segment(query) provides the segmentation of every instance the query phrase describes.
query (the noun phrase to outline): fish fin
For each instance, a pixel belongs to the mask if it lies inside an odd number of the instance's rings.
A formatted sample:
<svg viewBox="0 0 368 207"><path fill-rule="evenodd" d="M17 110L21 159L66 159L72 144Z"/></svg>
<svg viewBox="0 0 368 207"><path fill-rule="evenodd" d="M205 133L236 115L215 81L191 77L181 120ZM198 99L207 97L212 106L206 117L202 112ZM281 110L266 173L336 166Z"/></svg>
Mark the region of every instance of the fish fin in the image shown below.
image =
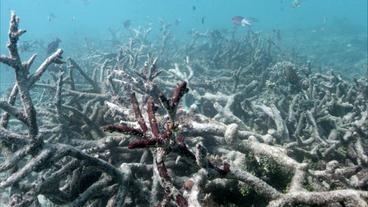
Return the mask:
<svg viewBox="0 0 368 207"><path fill-rule="evenodd" d="M244 18L241 22L241 25L242 27L251 26L251 23L249 22L245 19Z"/></svg>

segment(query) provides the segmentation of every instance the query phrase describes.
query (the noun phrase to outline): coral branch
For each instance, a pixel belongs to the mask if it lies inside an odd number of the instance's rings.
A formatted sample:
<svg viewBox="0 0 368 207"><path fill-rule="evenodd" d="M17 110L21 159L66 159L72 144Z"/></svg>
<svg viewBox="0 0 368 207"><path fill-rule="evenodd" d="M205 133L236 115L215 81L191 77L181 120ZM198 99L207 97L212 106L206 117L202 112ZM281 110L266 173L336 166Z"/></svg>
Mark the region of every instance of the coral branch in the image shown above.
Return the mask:
<svg viewBox="0 0 368 207"><path fill-rule="evenodd" d="M0 185L1 188L4 188L14 184L15 183L19 182L22 178L28 175L29 175L29 173L35 170L39 167L43 165L51 155L52 152L49 150L45 150L41 152L40 153L40 154L33 158L21 169L17 172L13 174L4 181L1 182Z"/></svg>
<svg viewBox="0 0 368 207"><path fill-rule="evenodd" d="M121 125L109 125L104 127L104 131L113 132L118 132L126 134L135 135L135 136L144 137L144 132L139 129L136 129L128 126L124 124L119 124Z"/></svg>
<svg viewBox="0 0 368 207"><path fill-rule="evenodd" d="M142 115L142 113L139 107L139 106L135 93L132 93L130 99L133 110L134 111L135 117L139 124L143 133L145 134L146 133L148 129L145 123L145 121Z"/></svg>
<svg viewBox="0 0 368 207"><path fill-rule="evenodd" d="M158 139L160 136L160 134L156 118L154 112L155 114L155 108L152 97L151 99L150 97L147 102L147 109L148 117L151 129L152 135L153 133L154 138Z"/></svg>

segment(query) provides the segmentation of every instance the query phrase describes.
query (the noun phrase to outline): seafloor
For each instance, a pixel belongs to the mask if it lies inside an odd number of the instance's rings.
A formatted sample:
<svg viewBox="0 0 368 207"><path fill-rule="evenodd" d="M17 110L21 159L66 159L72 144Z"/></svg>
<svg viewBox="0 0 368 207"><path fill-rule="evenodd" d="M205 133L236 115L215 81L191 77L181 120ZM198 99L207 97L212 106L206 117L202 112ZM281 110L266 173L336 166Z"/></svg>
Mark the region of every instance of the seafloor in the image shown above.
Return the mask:
<svg viewBox="0 0 368 207"><path fill-rule="evenodd" d="M72 51L64 51L50 44L47 58L40 57L40 64L34 62L36 55L25 58L21 50L31 49L21 44L23 35L38 32L21 30L18 17L13 12L10 17L8 49L9 53L0 56L1 69L15 73L15 81L0 103L2 113L0 122L1 158L1 203L5 206L166 206L270 206L306 206L351 207L368 206L368 81L367 60L342 59L344 53L328 54L332 46L306 45L321 52L309 59L282 45L279 33L267 34L255 32L250 29L246 32L213 30L203 33L193 30L191 38L185 42L176 41L169 25L162 21L159 38L155 40L148 38L152 27L124 28L130 36L122 38L119 31L112 31L112 41L80 41ZM359 44L350 44L349 49L360 52ZM354 67L358 76L352 75L346 67Z"/></svg>

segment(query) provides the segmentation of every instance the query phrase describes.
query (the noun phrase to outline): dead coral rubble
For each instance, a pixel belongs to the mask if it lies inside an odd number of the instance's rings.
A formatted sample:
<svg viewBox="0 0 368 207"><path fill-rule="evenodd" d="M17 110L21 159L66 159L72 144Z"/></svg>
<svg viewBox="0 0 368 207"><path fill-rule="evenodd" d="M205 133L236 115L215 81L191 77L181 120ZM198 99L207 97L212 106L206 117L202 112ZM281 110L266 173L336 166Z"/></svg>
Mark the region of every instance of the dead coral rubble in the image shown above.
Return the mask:
<svg viewBox="0 0 368 207"><path fill-rule="evenodd" d="M19 19L13 11L10 19L8 56L0 56L0 62L15 70L16 80L7 100L0 102L0 108L4 113L1 118L0 136L2 153L5 160L0 164L0 169L6 176L0 183L2 189L11 188L10 192L3 192L3 198L11 206L40 206L47 202L57 205L84 206L260 206L368 206L368 139L368 81L363 78L348 82L335 73L321 74L312 72L311 65L297 65L290 61L284 61L284 55L274 55L275 45L272 39L265 40L258 34L250 32L238 40L233 33L230 38L224 32L214 31L203 34L193 31L193 39L187 46L172 53L169 27L163 22L164 31L161 44L154 46L148 42L147 36L150 29L130 29L134 33L128 44L123 46L118 53L106 54L90 48L88 56L81 60L69 58L64 63L61 48L52 54L30 75L30 69L36 55L23 63L18 53L17 44L19 37L26 32L19 29ZM158 67L157 58L147 55L152 51L159 51L164 67L176 66L167 70ZM52 68L49 74L52 80L47 82L40 80L47 68ZM171 98L164 95L173 88Z"/></svg>

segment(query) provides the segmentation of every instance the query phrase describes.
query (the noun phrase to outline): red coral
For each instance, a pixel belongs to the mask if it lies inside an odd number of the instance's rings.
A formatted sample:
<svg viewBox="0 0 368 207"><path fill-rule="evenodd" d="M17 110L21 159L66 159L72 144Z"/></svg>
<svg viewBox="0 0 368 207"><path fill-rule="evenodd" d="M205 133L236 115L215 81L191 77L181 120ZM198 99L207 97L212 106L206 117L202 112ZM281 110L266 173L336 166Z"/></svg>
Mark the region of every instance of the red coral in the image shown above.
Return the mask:
<svg viewBox="0 0 368 207"><path fill-rule="evenodd" d="M220 169L219 167L218 173L219 171L220 175L224 177L225 176L230 172L230 164L226 162L224 162L222 167Z"/></svg>
<svg viewBox="0 0 368 207"><path fill-rule="evenodd" d="M154 103L152 97L150 97L147 102L147 110L149 121L151 128L152 133L155 138L159 138L160 137L159 130L156 118L154 112Z"/></svg>
<svg viewBox="0 0 368 207"><path fill-rule="evenodd" d="M105 127L104 129L111 132L115 131L123 133L136 135L142 137L142 139L135 140L128 144L128 148L131 149L155 147L161 147L163 156L171 151L173 147L179 150L183 154L195 161L195 156L184 143L184 138L182 135L178 136L177 141L173 143L170 141L175 129L177 129L177 125L175 123L175 116L179 102L183 95L188 91L186 82L182 82L176 86L169 101L163 93L159 93L159 99L169 115L169 120L164 125L164 130L160 132L155 113L155 107L153 98L149 97L147 101L147 109L148 119L152 135L147 135L148 128L142 115L135 93L131 93L131 104L135 117L141 129L137 129L123 125L110 125ZM162 182L162 186L165 190L165 197L168 199L173 199L179 207L188 207L188 202L173 185L167 169L165 165L163 157L156 161L157 170ZM152 69L151 67L151 72L156 70L154 64ZM152 77L148 74L144 74L147 76ZM166 204L158 204L162 206Z"/></svg>
<svg viewBox="0 0 368 207"><path fill-rule="evenodd" d="M158 94L161 102L169 113L171 114L175 114L176 112L176 110L181 98L182 98L184 94L188 92L187 83L184 81L179 84L178 83L173 92L171 97L169 101L163 93Z"/></svg>
<svg viewBox="0 0 368 207"><path fill-rule="evenodd" d="M166 181L170 181L170 177L168 173L167 169L163 161L155 164L157 164L158 173L159 171L159 176L165 180Z"/></svg>
<svg viewBox="0 0 368 207"><path fill-rule="evenodd" d="M126 134L134 135L142 137L144 137L144 133L139 129L136 129L132 127L130 127L124 124L120 124L118 125L108 125L104 127L103 128L104 131L114 132L118 132Z"/></svg>
<svg viewBox="0 0 368 207"><path fill-rule="evenodd" d="M187 207L188 205L188 203L186 199L180 194L179 194L177 195L176 196L176 200L175 198L176 204L180 207Z"/></svg>
<svg viewBox="0 0 368 207"><path fill-rule="evenodd" d="M185 93L187 93L189 89L187 88L187 84L184 80L183 82L177 85L172 95L170 102L170 104L172 108L176 108L181 99Z"/></svg>
<svg viewBox="0 0 368 207"><path fill-rule="evenodd" d="M135 95L135 93L132 93L130 98L133 111L135 115L135 117L139 124L141 128L143 133L146 133L148 129L143 117L140 109L139 106L137 99Z"/></svg>
<svg viewBox="0 0 368 207"><path fill-rule="evenodd" d="M177 145L180 152L184 155L192 160L194 160L195 162L196 158L195 155L189 150L187 146L184 142L184 136L180 135L178 135L176 139Z"/></svg>
<svg viewBox="0 0 368 207"><path fill-rule="evenodd" d="M138 140L132 141L132 142L128 144L128 148L130 149L147 148L152 146L161 145L164 143L163 140L159 139L141 139L143 140Z"/></svg>

